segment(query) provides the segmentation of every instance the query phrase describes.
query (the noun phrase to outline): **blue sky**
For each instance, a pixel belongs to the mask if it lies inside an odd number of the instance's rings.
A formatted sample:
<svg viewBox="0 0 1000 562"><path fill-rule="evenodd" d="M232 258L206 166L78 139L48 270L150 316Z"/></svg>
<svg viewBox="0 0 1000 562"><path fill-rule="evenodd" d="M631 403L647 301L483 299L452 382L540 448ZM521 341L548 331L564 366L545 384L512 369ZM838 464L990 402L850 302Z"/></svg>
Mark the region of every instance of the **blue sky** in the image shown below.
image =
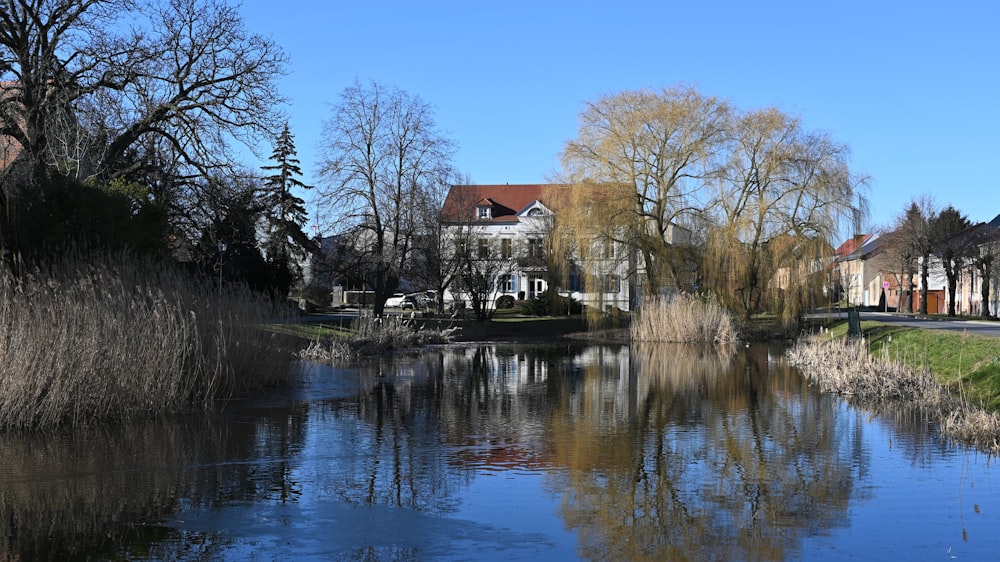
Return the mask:
<svg viewBox="0 0 1000 562"><path fill-rule="evenodd" d="M736 1L611 1L431 0L348 2L337 0L245 0L242 5L247 28L276 40L290 56L289 74L281 82L306 183L314 183L321 126L348 85L376 81L420 97L434 108L437 126L459 146L454 164L476 184L546 182L559 168L558 155L566 141L577 136L577 118L586 102L625 90L687 84L704 94L725 98L742 109L773 106L802 119L805 129L825 132L851 148L853 171L870 176L871 227L892 221L914 197L929 196L940 206L953 205L975 222L989 220L1000 213L997 167L1000 156L1000 1Z"/></svg>

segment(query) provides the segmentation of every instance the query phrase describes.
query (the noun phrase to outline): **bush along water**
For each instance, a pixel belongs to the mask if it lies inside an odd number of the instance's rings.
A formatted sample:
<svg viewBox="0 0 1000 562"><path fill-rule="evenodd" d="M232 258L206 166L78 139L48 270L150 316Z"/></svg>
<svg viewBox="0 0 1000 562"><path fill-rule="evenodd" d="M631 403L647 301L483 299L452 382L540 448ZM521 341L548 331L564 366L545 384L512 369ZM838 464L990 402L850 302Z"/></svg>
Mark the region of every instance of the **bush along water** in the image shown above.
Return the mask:
<svg viewBox="0 0 1000 562"><path fill-rule="evenodd" d="M868 351L866 343L863 339L848 340L811 336L799 340L787 353L789 363L796 367L823 392L830 392L843 396L855 406L880 411L886 408L916 407L939 425L941 434L947 439L993 454L1000 454L1000 414L975 407L966 400L951 393L928 369L914 370L897 360L891 359L888 354L873 357Z"/></svg>
<svg viewBox="0 0 1000 562"><path fill-rule="evenodd" d="M239 286L220 287L211 281L197 278L168 264L122 254L83 258L68 257L51 261L27 273L0 272L0 428L40 429L61 425L142 417L212 407L217 401L283 382L290 375L296 352L287 337L260 329L263 325L290 314L266 297Z"/></svg>

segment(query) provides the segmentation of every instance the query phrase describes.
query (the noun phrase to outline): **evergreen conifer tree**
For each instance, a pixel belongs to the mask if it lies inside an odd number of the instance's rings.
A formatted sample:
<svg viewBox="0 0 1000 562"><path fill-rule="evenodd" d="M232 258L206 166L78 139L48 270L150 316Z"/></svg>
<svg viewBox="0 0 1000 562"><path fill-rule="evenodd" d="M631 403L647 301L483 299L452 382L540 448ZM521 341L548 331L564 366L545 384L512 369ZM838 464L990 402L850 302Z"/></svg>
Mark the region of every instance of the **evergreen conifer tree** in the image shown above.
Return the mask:
<svg viewBox="0 0 1000 562"><path fill-rule="evenodd" d="M292 135L287 122L278 136L270 159L274 164L261 167L272 174L263 178L262 202L265 207L266 233L263 248L273 276L272 285L282 296L287 295L289 289L302 275L300 260L304 258L311 243L303 229L307 219L304 200L293 193L293 189L307 190L312 188L300 180L302 174Z"/></svg>

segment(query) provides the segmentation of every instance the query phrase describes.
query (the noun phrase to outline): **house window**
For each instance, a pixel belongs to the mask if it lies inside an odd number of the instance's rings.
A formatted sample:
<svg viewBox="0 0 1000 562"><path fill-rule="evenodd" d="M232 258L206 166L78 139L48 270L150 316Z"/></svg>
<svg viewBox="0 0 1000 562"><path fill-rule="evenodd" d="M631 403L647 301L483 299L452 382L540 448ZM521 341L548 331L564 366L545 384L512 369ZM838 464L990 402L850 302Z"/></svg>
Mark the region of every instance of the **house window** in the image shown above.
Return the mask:
<svg viewBox="0 0 1000 562"><path fill-rule="evenodd" d="M477 215L480 220L491 219L491 206L479 206L477 209L478 212Z"/></svg>
<svg viewBox="0 0 1000 562"><path fill-rule="evenodd" d="M508 258L512 257L512 239L508 238L501 239L501 256L504 258Z"/></svg>
<svg viewBox="0 0 1000 562"><path fill-rule="evenodd" d="M575 270L571 270L569 277L569 290L574 292L582 290L584 285L583 280L579 272Z"/></svg>
<svg viewBox="0 0 1000 562"><path fill-rule="evenodd" d="M535 258L543 258L543 250L542 239L538 238L528 238L528 256Z"/></svg>
<svg viewBox="0 0 1000 562"><path fill-rule="evenodd" d="M603 258L608 259L613 258L615 255L614 242L609 240L603 242Z"/></svg>
<svg viewBox="0 0 1000 562"><path fill-rule="evenodd" d="M485 259L489 258L489 242L485 239L478 239L478 259Z"/></svg>
<svg viewBox="0 0 1000 562"><path fill-rule="evenodd" d="M497 287L497 291L503 293L513 293L516 289L516 279L514 275L503 275L498 278Z"/></svg>
<svg viewBox="0 0 1000 562"><path fill-rule="evenodd" d="M605 275L604 280L604 292L609 293L616 293L620 292L620 276L616 275Z"/></svg>
<svg viewBox="0 0 1000 562"><path fill-rule="evenodd" d="M468 254L468 250L467 241L463 239L459 240L456 240L456 251L457 255L461 257L466 258Z"/></svg>
<svg viewBox="0 0 1000 562"><path fill-rule="evenodd" d="M535 207L528 211L527 215L531 217L543 216L543 211L539 208Z"/></svg>

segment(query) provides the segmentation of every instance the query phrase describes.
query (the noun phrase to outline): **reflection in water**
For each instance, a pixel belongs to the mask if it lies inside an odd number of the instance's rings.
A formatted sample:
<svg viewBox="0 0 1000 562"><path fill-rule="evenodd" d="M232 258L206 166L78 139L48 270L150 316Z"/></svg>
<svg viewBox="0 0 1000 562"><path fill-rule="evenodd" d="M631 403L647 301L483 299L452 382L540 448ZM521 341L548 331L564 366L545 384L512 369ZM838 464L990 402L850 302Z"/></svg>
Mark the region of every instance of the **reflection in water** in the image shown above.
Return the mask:
<svg viewBox="0 0 1000 562"><path fill-rule="evenodd" d="M749 355L722 348L697 348L657 343L636 348L634 405L626 427L595 428L592 415L583 419L569 411L554 428L552 443L558 458L579 465L581 459L593 460L586 471L575 471L564 476L564 515L568 523L579 530L586 558L625 560L721 559L730 560L783 560L798 538L842 521L854 480L865 461L851 458L857 439L825 398L808 393L800 377L787 368L775 366L769 370L766 349ZM607 367L596 361L586 379L598 381L606 377ZM600 459L591 459L587 451L604 451Z"/></svg>
<svg viewBox="0 0 1000 562"><path fill-rule="evenodd" d="M59 560L90 557L154 555L164 540L180 537L176 530L159 522L175 520L178 512L194 508L207 509L236 502L287 501L295 498L297 485L290 477L290 466L301 443L307 409L304 405L265 413L253 423L224 423L191 417L110 428L81 428L53 434L34 435L0 434L0 551L19 554L24 560L45 559ZM210 552L211 544L201 545Z"/></svg>
<svg viewBox="0 0 1000 562"><path fill-rule="evenodd" d="M871 453L864 441L865 418L829 396L812 393L804 379L780 360L780 349L669 345L562 347L484 344L440 349L338 370L305 370L301 386L282 395L231 406L213 418L180 418L110 429L82 429L54 435L0 435L0 560L116 558L135 559L239 559L249 554L290 558L377 560L467 559L470 549L510 559L534 559L552 552L560 540L536 530L506 529L490 506L502 506L512 487L494 487L494 497L479 498L480 480L496 474L499 483L541 481L547 493L515 497L525 512L571 529L572 550L581 558L607 560L779 560L797 556L803 541L849 523L848 506L868 493L860 490L871 469ZM931 465L939 449L919 420L902 416L890 422L909 457Z"/></svg>

